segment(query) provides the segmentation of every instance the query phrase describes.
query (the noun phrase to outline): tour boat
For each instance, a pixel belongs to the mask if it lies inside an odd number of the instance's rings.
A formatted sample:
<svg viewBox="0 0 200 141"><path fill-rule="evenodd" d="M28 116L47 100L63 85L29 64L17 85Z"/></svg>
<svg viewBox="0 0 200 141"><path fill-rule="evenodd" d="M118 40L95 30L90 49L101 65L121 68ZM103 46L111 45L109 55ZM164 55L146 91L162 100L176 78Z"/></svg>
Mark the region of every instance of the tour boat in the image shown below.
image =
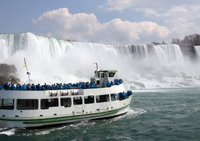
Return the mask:
<svg viewBox="0 0 200 141"><path fill-rule="evenodd" d="M0 89L0 127L22 127L26 128L33 127L38 127L54 125L58 124L62 124L84 120L91 120L109 118L118 116L124 114L128 112L132 96L132 91L126 91L123 84L123 80L115 78L117 71L115 70L95 70L94 77L91 77L90 82L85 83L85 82L73 84L65 84L65 86L59 83L59 87L42 87L34 89L24 89L20 88L10 89Z"/></svg>

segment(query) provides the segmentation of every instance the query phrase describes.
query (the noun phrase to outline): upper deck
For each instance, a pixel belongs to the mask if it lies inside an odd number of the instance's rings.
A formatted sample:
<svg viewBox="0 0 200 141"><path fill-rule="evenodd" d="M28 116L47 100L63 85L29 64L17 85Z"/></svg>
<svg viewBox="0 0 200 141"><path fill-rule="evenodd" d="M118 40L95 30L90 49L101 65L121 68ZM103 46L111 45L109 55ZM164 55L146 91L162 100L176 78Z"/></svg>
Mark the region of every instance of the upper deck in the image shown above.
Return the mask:
<svg viewBox="0 0 200 141"><path fill-rule="evenodd" d="M47 97L45 98L52 97L59 97L70 96L85 95L89 95L91 94L96 95L111 93L117 93L125 91L123 84L119 84L121 85L115 85L108 87L95 88L75 89L64 89L46 90L0 90L0 98L42 98Z"/></svg>
<svg viewBox="0 0 200 141"><path fill-rule="evenodd" d="M110 87L114 85L118 85L123 83L124 82L120 79L115 79L115 75L117 71L115 70L96 70L94 76L90 78L90 82L84 82L63 84L61 83L53 84L49 85L45 83L44 85L36 84L38 85L32 84L33 85L29 84L25 85L17 84L18 85L10 84L7 83L3 85L0 85L0 90L18 90L22 91L29 90L35 91L48 90L55 90L72 89L82 89L95 88L99 88Z"/></svg>
<svg viewBox="0 0 200 141"><path fill-rule="evenodd" d="M1 102L3 102L5 98L6 99L11 101L18 99L46 99L46 100L50 99L67 97L88 96L92 95L94 96L111 94L115 94L117 95L121 93L125 94L125 90L123 85L123 81L120 79L115 79L115 73L118 71L114 70L96 70L94 76L92 77L90 82L84 82L63 84L59 83L50 85L46 84L40 86L40 84L36 85L32 84L32 86L29 84L21 86L19 85L21 84L14 85L10 85L6 84L3 86L1 86L0 95L0 106L2 106Z"/></svg>

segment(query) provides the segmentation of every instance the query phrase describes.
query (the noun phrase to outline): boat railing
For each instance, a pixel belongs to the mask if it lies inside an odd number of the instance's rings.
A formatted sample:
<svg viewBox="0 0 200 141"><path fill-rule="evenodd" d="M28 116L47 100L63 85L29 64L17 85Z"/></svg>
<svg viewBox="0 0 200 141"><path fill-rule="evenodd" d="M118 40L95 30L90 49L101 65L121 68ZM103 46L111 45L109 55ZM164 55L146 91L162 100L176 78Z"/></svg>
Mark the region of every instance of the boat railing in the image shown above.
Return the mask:
<svg viewBox="0 0 200 141"><path fill-rule="evenodd" d="M86 89L99 88L103 88L110 87L115 85L119 85L123 83L123 80L121 79L115 79L114 82L110 81L112 82L107 81L107 82L102 84L101 86L97 84L93 83L85 82L73 83L64 84L60 83L49 85L48 85L45 83L44 85L36 84L38 85L32 84L22 84L24 85L19 84L13 85L15 84L9 84L7 83L3 85L0 85L0 90L12 90L29 91L36 91L53 90L59 90L76 89ZM56 94L51 94L54 95Z"/></svg>

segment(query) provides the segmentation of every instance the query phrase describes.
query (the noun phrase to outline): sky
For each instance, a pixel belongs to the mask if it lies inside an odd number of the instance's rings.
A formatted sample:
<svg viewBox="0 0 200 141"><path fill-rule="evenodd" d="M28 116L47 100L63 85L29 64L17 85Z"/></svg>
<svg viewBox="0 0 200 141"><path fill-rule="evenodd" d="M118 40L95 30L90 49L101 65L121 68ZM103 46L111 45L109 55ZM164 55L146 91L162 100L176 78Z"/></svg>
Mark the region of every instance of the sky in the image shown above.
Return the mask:
<svg viewBox="0 0 200 141"><path fill-rule="evenodd" d="M88 42L112 44L136 44L156 42L160 42L164 41L170 43L173 38L183 39L184 36L196 33L200 35L200 1L192 0L149 0L0 0L0 33L15 33L30 32L38 35L65 40L74 40L82 42Z"/></svg>

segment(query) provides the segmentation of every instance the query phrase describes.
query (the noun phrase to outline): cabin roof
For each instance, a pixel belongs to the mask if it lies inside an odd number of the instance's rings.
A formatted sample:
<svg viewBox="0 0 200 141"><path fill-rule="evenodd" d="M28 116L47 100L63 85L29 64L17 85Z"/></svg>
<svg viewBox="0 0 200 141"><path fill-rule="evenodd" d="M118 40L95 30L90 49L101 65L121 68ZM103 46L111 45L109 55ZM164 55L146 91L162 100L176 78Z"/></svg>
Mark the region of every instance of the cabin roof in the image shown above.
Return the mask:
<svg viewBox="0 0 200 141"><path fill-rule="evenodd" d="M98 70L97 72L113 72L113 73L116 73L117 72L117 70ZM96 71L95 72L96 72Z"/></svg>

